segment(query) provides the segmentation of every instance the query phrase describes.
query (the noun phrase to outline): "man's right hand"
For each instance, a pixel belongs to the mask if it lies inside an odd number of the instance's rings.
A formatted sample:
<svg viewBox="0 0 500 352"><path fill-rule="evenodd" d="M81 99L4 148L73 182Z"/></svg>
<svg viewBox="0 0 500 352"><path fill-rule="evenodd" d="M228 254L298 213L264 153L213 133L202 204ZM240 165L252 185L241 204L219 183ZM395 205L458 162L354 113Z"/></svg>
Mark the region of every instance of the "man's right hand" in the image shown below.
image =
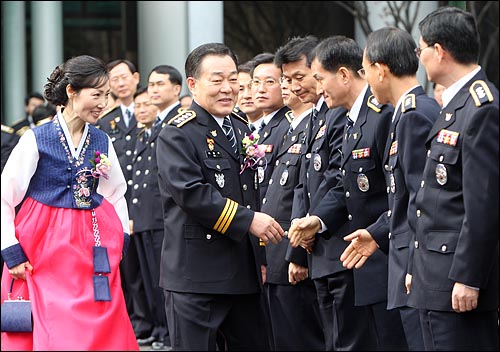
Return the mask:
<svg viewBox="0 0 500 352"><path fill-rule="evenodd" d="M308 247L311 243L310 239L313 239L316 233L321 230L321 222L318 216L309 216L304 218L296 219L293 221L288 233L288 238L292 247L297 247L302 244Z"/></svg>
<svg viewBox="0 0 500 352"><path fill-rule="evenodd" d="M254 217L250 225L249 232L263 241L267 245L269 241L275 244L281 241L284 234L284 231L281 226L277 221L267 214L260 212L255 212Z"/></svg>
<svg viewBox="0 0 500 352"><path fill-rule="evenodd" d="M340 256L343 266L349 269L355 268L358 269L365 263L369 256L370 256L377 250L378 246L376 242L371 235L366 229L358 229L349 235L345 236L343 240L351 242Z"/></svg>

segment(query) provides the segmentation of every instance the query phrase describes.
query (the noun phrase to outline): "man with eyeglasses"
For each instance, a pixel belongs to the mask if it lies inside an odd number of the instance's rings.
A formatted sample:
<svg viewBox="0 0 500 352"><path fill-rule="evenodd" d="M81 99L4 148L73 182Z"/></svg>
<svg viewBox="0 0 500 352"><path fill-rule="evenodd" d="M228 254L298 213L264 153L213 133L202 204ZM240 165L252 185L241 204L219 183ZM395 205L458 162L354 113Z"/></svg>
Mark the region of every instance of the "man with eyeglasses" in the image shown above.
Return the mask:
<svg viewBox="0 0 500 352"><path fill-rule="evenodd" d="M125 196L129 210L131 198L132 184L133 154L140 129L137 125L134 113L134 95L137 90L140 78L139 72L131 61L124 59L118 59L107 63L110 79L110 89L120 102L116 107L101 117L96 125L110 136L117 154L119 162L127 183L127 190ZM144 284L140 269L134 236L131 235L128 254L120 264L122 277L122 283L128 311L139 344L151 342L150 337L153 327L144 293Z"/></svg>
<svg viewBox="0 0 500 352"><path fill-rule="evenodd" d="M314 50L311 68L329 107L342 106L349 110L348 120L352 120L353 126L346 126L342 147L341 173L343 178L336 186L331 188L316 208L308 216L297 221L289 232L289 240L293 246L298 246L303 239L308 240L317 234L326 238L333 237L332 241L341 241L345 249L347 243L342 240L343 233L338 236L338 230L347 224L349 232L364 227L375 221L388 207L383 166L384 151L394 110L392 106L380 104L375 98L366 82L357 72L362 62L363 51L354 40L343 36L335 36L324 39ZM344 328L354 330L360 338L357 345L352 345L355 350L407 350L408 348L398 310L387 310L387 255L378 249L362 269L345 271L345 275L354 275L354 305L369 312L368 319L356 320L357 316L351 316L345 319ZM341 309L351 303L352 295L346 295L344 303L337 295L335 301L338 308L336 316L342 320L342 315L350 311ZM334 327L334 314L324 314L324 326ZM333 328L328 328L329 336L333 334ZM331 341L328 347L333 348ZM330 336L327 341L334 340Z"/></svg>
<svg viewBox="0 0 500 352"><path fill-rule="evenodd" d="M271 166L268 162L266 189L261 205L261 211L270 215L279 221L285 231L289 229L294 195L294 189L299 181L301 155L305 150L305 144L301 145L301 137L305 135L305 124L308 118L303 118L303 123L299 126L294 124L298 129L289 136L285 145L287 149L283 149L284 138L290 129L289 114L290 108L284 104L280 82L281 70L274 62L275 55L271 54L260 54L255 60L260 63L253 69L254 99L257 105L263 107L268 114L261 120L269 122L260 134L271 133L273 148ZM323 336L320 321L317 316L318 304L316 298L314 286L309 278L298 283L289 281L288 269L289 263L285 257L288 246L288 241L284 240L276 244L269 244L265 246L266 260L266 273L265 294L270 316L274 350L324 350ZM311 107L312 104L302 103L299 99L300 104ZM298 330L303 333L297 335ZM280 158L276 157L279 152Z"/></svg>
<svg viewBox="0 0 500 352"><path fill-rule="evenodd" d="M257 120L250 123L250 129L259 134L259 143L265 150L265 163L262 159L257 168L259 187L261 198L261 205L265 204L266 200L265 196L268 186L269 180L275 165L275 156L284 136L288 129L291 123L286 114L290 109L283 102L279 80L281 76L281 69L274 64L274 54L268 53L262 53L255 56L252 60L252 66L250 73L252 80L250 81L252 93L252 98L256 108L262 110L263 116Z"/></svg>
<svg viewBox="0 0 500 352"><path fill-rule="evenodd" d="M389 209L380 215L377 221L363 229L357 230L344 238L351 243L342 254L341 258L343 265L349 268L359 268L363 265L371 265L366 260L378 247L389 255L388 272L388 309L399 309L408 346L411 351L420 351L425 349L418 310L408 306L409 285L411 281L412 263L417 217L415 201L417 192L422 185L421 178L426 156L425 140L438 116L440 108L435 100L428 96L417 80L418 59L414 51L416 45L411 35L405 31L394 27L386 27L373 32L368 36L363 58L363 66L365 77L379 103L391 103L395 108L383 157L387 191L389 198ZM371 253L358 252L360 242L369 242Z"/></svg>
<svg viewBox="0 0 500 352"><path fill-rule="evenodd" d="M429 80L446 88L442 96L443 107L438 119L426 139L427 155L420 188L416 197L417 226L410 298L408 304L420 310L426 350L485 350L498 351L499 347L498 313L499 301L499 214L499 96L497 87L489 81L483 68L478 65L480 50L480 39L473 14L454 7L443 7L431 13L419 23L420 35L419 44L422 49L420 53L420 61L425 68Z"/></svg>

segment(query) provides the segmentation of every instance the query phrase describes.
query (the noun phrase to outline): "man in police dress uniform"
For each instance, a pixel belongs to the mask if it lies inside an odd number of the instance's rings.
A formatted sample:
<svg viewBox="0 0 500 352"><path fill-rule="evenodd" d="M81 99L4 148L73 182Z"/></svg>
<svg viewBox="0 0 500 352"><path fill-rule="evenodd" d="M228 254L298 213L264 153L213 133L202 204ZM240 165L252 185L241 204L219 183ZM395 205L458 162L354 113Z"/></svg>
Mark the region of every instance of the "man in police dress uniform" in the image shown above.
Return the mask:
<svg viewBox="0 0 500 352"><path fill-rule="evenodd" d="M284 105L281 93L280 81L281 71L274 63L274 55L270 53L262 53L252 58L252 66L250 73L252 77L251 84L252 95L255 106L263 112L263 116L250 124L250 128L259 134L259 143L265 152L265 161L261 160L257 169L261 199L262 202L267 190L269 181L274 168L276 154L285 134L288 130L291 122L285 113L291 109Z"/></svg>
<svg viewBox="0 0 500 352"><path fill-rule="evenodd" d="M499 293L499 175L499 91L487 78L484 71L478 64L480 42L473 15L456 8L440 8L423 19L419 26L421 36L419 42L421 50L420 60L424 67L430 80L446 87L443 96L443 108L426 141L427 157L416 204L417 227L412 280L409 304L420 310L426 350L499 350L498 319Z"/></svg>
<svg viewBox="0 0 500 352"><path fill-rule="evenodd" d="M343 107L329 109L322 95L318 90L317 84L310 67L312 53L319 41L315 36L293 38L276 52L276 58L283 71L283 79L288 81L290 90L304 102L309 102L314 104L309 124L304 155L301 160L301 180L295 190L292 214L292 227L295 219L304 217L314 208L332 186L338 183L341 154L341 148L347 110ZM361 335L352 337L352 331L346 323L354 321L366 321L368 317L365 310L354 306L354 294L352 272L342 267L339 257L345 245L342 241L327 240L318 236L311 254L305 257L301 248L288 248L286 258L289 262L289 276L298 280L306 275L313 279L316 289L327 350L347 348L360 349L364 346ZM339 324L325 324L331 321L332 314L345 314L346 319L341 318L337 319ZM334 281L335 293L331 288ZM346 304L339 304L339 302L349 302ZM341 311L334 312L340 307Z"/></svg>
<svg viewBox="0 0 500 352"><path fill-rule="evenodd" d="M261 240L265 243L280 241L284 232L279 223L267 214L254 211L258 206L258 182L256 172L250 168L242 169L241 143L244 136L250 134L247 122L232 112L238 95L237 57L225 44L209 43L195 48L186 59L186 81L194 99L191 108L171 119L161 132L157 141L157 153L159 172L159 185L163 203L165 238L163 242L160 273L160 286L164 289L168 325L173 348L180 350L216 350L217 331L222 331L229 350L268 350L269 344L264 325L265 316L261 300Z"/></svg>
<svg viewBox="0 0 500 352"><path fill-rule="evenodd" d="M349 232L370 225L387 209L388 205L382 161L393 110L392 106L379 104L364 80L357 72L361 66L363 51L354 40L340 35L323 40L315 49L313 54L312 71L320 86L329 108L342 106L349 110L348 121L343 139L341 167L342 182L329 190L327 194L309 216L300 220L300 231L290 231L289 236L292 245L296 246L300 244L300 239L307 235L307 239L312 238L317 232L321 232L321 236L331 236L326 230L331 229L333 233L348 222ZM378 249L368 264L354 271L355 306L365 306L370 311L368 323L364 324L358 321L353 321L358 332L365 326L365 339L366 347L373 350L408 350L398 310L387 310L387 255Z"/></svg>
<svg viewBox="0 0 500 352"><path fill-rule="evenodd" d="M324 351L324 342L315 287L311 279L305 278L297 282L290 282L288 272L289 263L285 258L288 245L288 241L284 240L277 244L267 244L266 249L266 299L271 312L270 316L274 350L311 350ZM289 229L295 188L299 182L301 154L305 151L307 131L312 105L301 102L298 97L291 93L287 105L293 109L286 113L293 118L292 122L286 135L281 138L281 144L277 150L274 169L269 181L269 185L262 206L262 211L272 216L279 221L285 231ZM284 80L280 87L289 86ZM307 253L301 248L305 260ZM277 297L283 298L279 303ZM279 305L278 309L274 308Z"/></svg>
<svg viewBox="0 0 500 352"><path fill-rule="evenodd" d="M416 75L418 67L418 60L414 52L416 45L410 34L400 29L387 27L371 33L368 38L363 58L363 69L367 80L377 100L382 103L391 103L395 108L383 159L387 187L389 209L380 216L377 221L363 229L357 230L345 238L349 241L354 240L340 257L348 267L354 267L347 259L357 243L357 236L365 236L372 239L376 248L375 240L384 252L389 253L388 274L388 309L399 308L409 350L420 351L424 349L420 320L417 310L407 305L408 296L406 282L411 276L412 252L417 217L415 215L415 196L421 184L421 177L425 161L425 140L439 113L440 107L434 99L428 96L418 82Z"/></svg>
<svg viewBox="0 0 500 352"><path fill-rule="evenodd" d="M134 64L128 60L117 59L108 63L107 67L110 73L110 87L121 103L98 120L97 127L104 131L110 136L127 183L127 190L125 196L130 210L130 195L133 182L132 177L132 162L137 136L140 130L135 119L133 98L137 90L140 76ZM135 238L131 236L127 255L120 264L121 268L122 284L129 314L136 334L141 345L143 339L147 339L146 344L151 343L150 336L153 326L145 298L143 282L136 247Z"/></svg>

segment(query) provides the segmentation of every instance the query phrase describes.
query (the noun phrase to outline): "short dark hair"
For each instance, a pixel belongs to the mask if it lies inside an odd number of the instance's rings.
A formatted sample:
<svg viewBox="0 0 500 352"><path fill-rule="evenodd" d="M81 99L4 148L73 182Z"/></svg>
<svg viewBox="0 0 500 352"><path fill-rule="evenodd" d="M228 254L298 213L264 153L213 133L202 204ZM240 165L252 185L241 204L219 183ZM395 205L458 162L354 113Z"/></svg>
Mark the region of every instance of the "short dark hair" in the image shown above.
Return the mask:
<svg viewBox="0 0 500 352"><path fill-rule="evenodd" d="M309 68L311 64L311 53L320 40L317 37L310 35L303 37L294 37L287 42L286 44L279 48L277 50L275 54L275 64L280 68L282 68L282 65L299 61L304 57L306 58L306 63Z"/></svg>
<svg viewBox="0 0 500 352"><path fill-rule="evenodd" d="M466 64L477 63L479 59L480 49L480 39L475 20L472 14L456 7L442 7L427 15L419 24L419 28L423 41L431 46L438 43L459 63Z"/></svg>
<svg viewBox="0 0 500 352"><path fill-rule="evenodd" d="M201 64L204 58L209 55L224 56L230 56L234 62L236 67L238 67L238 59L235 53L229 47L224 44L220 43L207 43L199 46L193 50L191 52L188 56L185 63L185 71L186 77L192 77L196 79L200 77L201 71Z"/></svg>
<svg viewBox="0 0 500 352"><path fill-rule="evenodd" d="M107 65L108 72L109 70L110 72L113 68L122 63L126 64L132 74L138 72L136 67L130 60L124 59L115 59L117 60L110 61Z"/></svg>
<svg viewBox="0 0 500 352"><path fill-rule="evenodd" d="M57 113L57 110L55 106L49 103L47 104L42 104L36 107L33 112L32 115L33 120L35 123L46 118L50 118L54 117Z"/></svg>
<svg viewBox="0 0 500 352"><path fill-rule="evenodd" d="M147 93L148 91L147 87L139 87L136 91L133 96L134 99L138 96L142 94Z"/></svg>
<svg viewBox="0 0 500 352"><path fill-rule="evenodd" d="M253 78L253 74L255 69L258 65L265 64L270 64L268 63L274 64L274 60L275 56L274 54L267 52L262 53L258 54L251 59L252 65L249 73Z"/></svg>
<svg viewBox="0 0 500 352"><path fill-rule="evenodd" d="M183 79L181 73L175 67L168 65L158 65L152 69L148 77L149 78L153 72L155 72L159 74L168 74L169 76L169 81L173 84L180 85L182 88L182 81Z"/></svg>
<svg viewBox="0 0 500 352"><path fill-rule="evenodd" d="M42 94L38 92L31 92L25 97L24 101L26 106L28 105L30 100L33 98L39 99L40 100L45 101L45 100Z"/></svg>
<svg viewBox="0 0 500 352"><path fill-rule="evenodd" d="M66 105L68 98L65 87L69 84L77 93L85 88L97 88L103 86L109 79L109 74L105 64L101 59L87 55L82 55L68 59L65 63L61 64L54 69L44 87L44 95L47 101L55 105Z"/></svg>
<svg viewBox="0 0 500 352"><path fill-rule="evenodd" d="M328 71L333 73L337 71L339 67L343 66L355 73L362 67L363 51L355 40L347 37L338 35L339 36L332 36L324 39L316 46L311 55L312 60L317 59L323 68Z"/></svg>
<svg viewBox="0 0 500 352"><path fill-rule="evenodd" d="M416 43L409 33L401 29L394 27L385 27L370 33L368 37L365 52L365 56L370 63L382 63L387 65L391 73L397 77L411 76L416 75L419 65L419 61L415 53Z"/></svg>

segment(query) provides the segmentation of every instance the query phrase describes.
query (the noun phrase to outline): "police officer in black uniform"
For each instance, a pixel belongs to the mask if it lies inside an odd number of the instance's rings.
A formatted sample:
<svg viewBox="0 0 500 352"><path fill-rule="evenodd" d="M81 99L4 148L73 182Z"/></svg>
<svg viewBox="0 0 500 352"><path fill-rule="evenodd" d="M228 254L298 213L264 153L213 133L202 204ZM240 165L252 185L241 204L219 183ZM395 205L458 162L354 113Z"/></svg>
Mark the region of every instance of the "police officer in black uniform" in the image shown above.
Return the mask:
<svg viewBox="0 0 500 352"><path fill-rule="evenodd" d="M296 219L304 217L314 209L330 188L338 183L342 140L344 130L346 109L342 107L329 109L323 97L317 90L317 83L310 68L313 50L319 42L315 36L293 38L276 52L276 58L283 70L283 78L289 82L290 90L304 102L314 103L307 135L307 148L301 162L301 181L296 188L291 219L293 224ZM308 275L315 283L327 350L346 348L363 348L362 336L352 336L352 330L347 323L355 321L364 321L368 319L365 310L354 306L354 291L352 273L340 264L339 257L345 245L342 241L327 240L318 236L310 254L305 257L300 249L289 246L286 258L290 262L289 275L294 276L308 268ZM336 314L338 324L329 323L333 314ZM331 292L332 282L335 282L335 292ZM346 320L340 315L345 314Z"/></svg>
<svg viewBox="0 0 500 352"><path fill-rule="evenodd" d="M267 190L269 180L274 168L276 154L285 134L289 128L291 122L285 114L291 109L284 105L281 93L280 81L281 71L274 63L274 55L270 53L262 53L253 57L250 75L252 76L251 85L252 94L254 105L263 112L263 116L256 121L250 123L251 130L259 134L259 143L266 153L265 160L261 160L257 169L261 199L262 202Z"/></svg>
<svg viewBox="0 0 500 352"><path fill-rule="evenodd" d="M343 106L349 110L343 141L341 166L342 182L332 188L310 215L301 221L301 231L307 231L307 237L313 237L316 232L321 232L321 236L332 236L326 229L335 231L348 223L350 232L371 224L387 209L388 205L382 161L392 115L394 110L391 106L378 103L363 79L356 72L361 66L363 52L354 40L340 35L324 39L315 49L313 54L312 69L329 107ZM354 272L355 306L365 306L369 311L369 319L366 324L359 324L355 330L360 331L362 326L366 327L365 335L366 347L373 350L408 350L398 310L387 310L387 255L379 250L370 258L370 264ZM289 237L293 245L298 245L297 232L290 232Z"/></svg>
<svg viewBox="0 0 500 352"><path fill-rule="evenodd" d="M42 105L46 102L42 94L38 92L32 92L27 96L25 98L25 110L26 114L25 118L16 121L11 125L17 135L20 136L27 130L36 126L36 121L34 121L32 116L33 112L37 106Z"/></svg>
<svg viewBox="0 0 500 352"><path fill-rule="evenodd" d="M384 103L390 103L395 107L383 158L389 204L389 209L380 216L378 220L364 229L358 230L346 237L349 241L361 235L376 240L382 250L389 254L388 295L388 309L399 309L409 349L419 351L424 349L420 320L417 310L408 306L407 282L410 278L411 271L413 242L415 237L416 214L415 216L415 194L421 185L421 177L425 161L425 141L439 113L440 108L436 101L427 95L417 80L418 59L413 51L416 45L410 34L398 28L386 27L371 33L367 41L363 59L363 71L377 100ZM349 245L342 257L348 267L353 267L347 259L357 243L357 240Z"/></svg>
<svg viewBox="0 0 500 352"><path fill-rule="evenodd" d="M132 184L133 153L135 148L137 136L140 130L135 119L133 98L138 86L140 77L135 65L128 60L119 59L109 62L107 66L110 73L110 89L121 103L99 119L97 126L109 135L116 151L124 175L127 182L127 190L125 196L130 210L130 199ZM153 327L152 318L149 313L145 297L143 280L141 274L135 239L131 236L129 247L127 255L121 263L122 284L129 314L140 345L151 343L151 334Z"/></svg>
<svg viewBox="0 0 500 352"><path fill-rule="evenodd" d="M217 332L222 331L229 350L245 349L268 350L269 346L264 325L265 316L261 300L261 249L259 239L266 243L280 241L284 232L280 225L267 214L256 212L259 199L257 174L251 167L241 168L245 158L241 153L243 136L251 134L246 121L232 112L238 95L237 56L224 44L208 43L195 48L186 59L186 81L194 100L190 108L169 121L160 133L157 142L159 184L163 205L165 237L163 243L160 272L160 285L165 292L167 320L173 349L183 350L215 350Z"/></svg>
<svg viewBox="0 0 500 352"><path fill-rule="evenodd" d="M420 61L424 66L431 81L444 85L446 89L443 95L443 109L426 140L427 158L416 201L416 235L414 259L409 305L419 309L424 335L426 350L499 350L498 314L499 300L499 221L498 217L499 195L499 91L487 78L484 71L478 64L480 42L473 14L451 7L436 10L421 21L419 25L421 36L419 42Z"/></svg>

